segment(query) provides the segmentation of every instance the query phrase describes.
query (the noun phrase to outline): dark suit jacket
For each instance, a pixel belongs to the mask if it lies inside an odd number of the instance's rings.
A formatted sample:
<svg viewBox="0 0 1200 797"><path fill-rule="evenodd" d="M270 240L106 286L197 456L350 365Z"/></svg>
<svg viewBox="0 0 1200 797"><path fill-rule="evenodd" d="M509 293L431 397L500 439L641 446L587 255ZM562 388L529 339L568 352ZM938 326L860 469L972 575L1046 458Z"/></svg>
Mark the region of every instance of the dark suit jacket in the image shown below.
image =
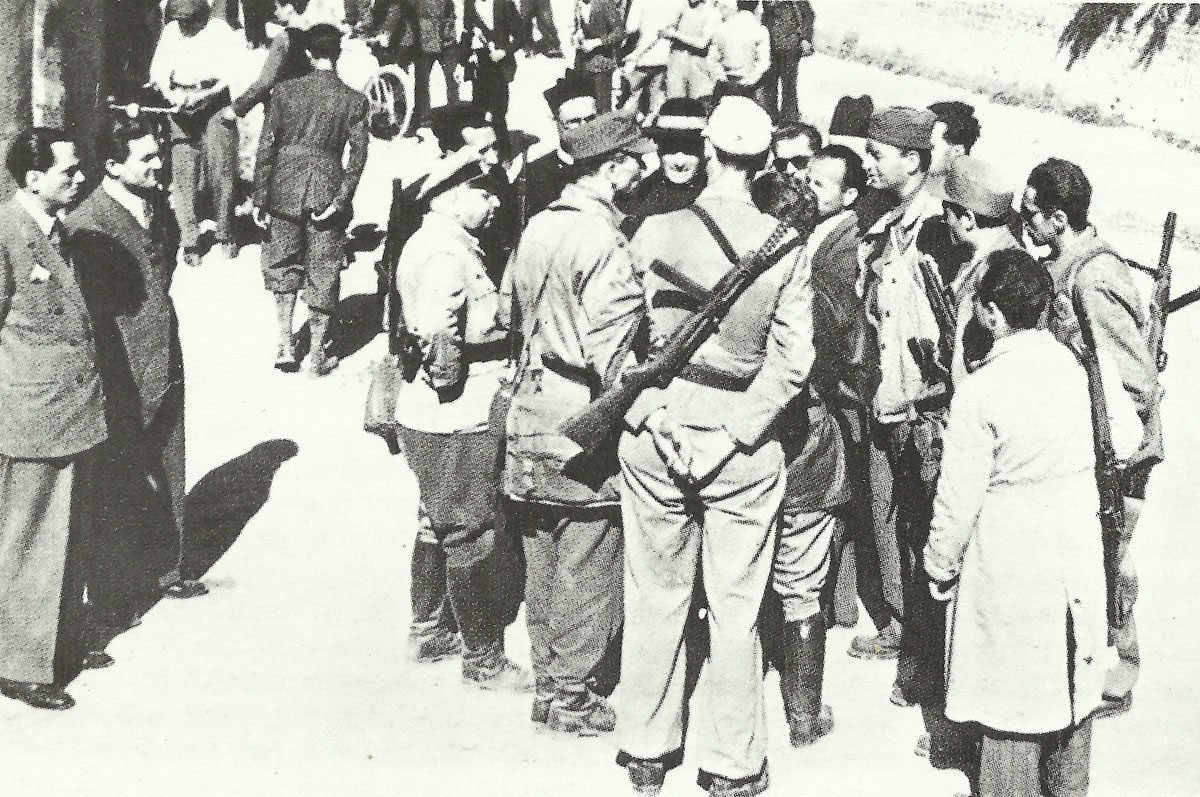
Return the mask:
<svg viewBox="0 0 1200 797"><path fill-rule="evenodd" d="M421 51L427 53L439 53L455 44L454 34L455 22L455 10L452 0L415 0L418 42Z"/></svg>
<svg viewBox="0 0 1200 797"><path fill-rule="evenodd" d="M282 82L273 89L267 117L260 140L255 173L254 203L275 215L301 221L309 211L322 211L335 201L342 209L348 209L365 164L368 140L367 101L363 94L350 88L332 71L317 70L307 75ZM349 144L348 164L343 168L343 154Z"/></svg>
<svg viewBox="0 0 1200 797"><path fill-rule="evenodd" d="M107 437L101 379L96 366L96 351L91 320L79 287L74 267L56 252L31 216L13 199L0 204L0 454L11 457L41 459L72 456L96 446Z"/></svg>
<svg viewBox="0 0 1200 797"><path fill-rule="evenodd" d="M100 186L67 218L72 251L79 266L81 287L95 323L100 368L108 398L108 415L113 429L128 426L139 431L151 426L170 388L182 385L183 371L177 321L169 290L174 264L170 246L161 234L170 220L156 220L151 227L160 235L154 236Z"/></svg>
<svg viewBox="0 0 1200 797"><path fill-rule="evenodd" d="M598 39L601 45L590 53L579 52L577 56L577 67L583 71L594 73L603 72L614 69L618 62L618 51L625 35L626 5L622 0L591 0L589 12L583 21L582 34L585 39Z"/></svg>
<svg viewBox="0 0 1200 797"><path fill-rule="evenodd" d="M810 3L805 0L774 0L763 5L762 23L768 28L772 50L776 52L799 52L801 41L814 42L814 13Z"/></svg>
<svg viewBox="0 0 1200 797"><path fill-rule="evenodd" d="M504 72L505 81L511 81L515 75L516 67L515 52L519 43L521 24L521 18L512 0L494 0L492 19L484 19L479 12L473 0L466 0L464 7L464 28L462 47L464 52L471 49L475 30L479 31L485 40L491 42L496 48L507 52L506 57L495 64ZM486 56L480 56L479 63L486 66L488 61Z"/></svg>

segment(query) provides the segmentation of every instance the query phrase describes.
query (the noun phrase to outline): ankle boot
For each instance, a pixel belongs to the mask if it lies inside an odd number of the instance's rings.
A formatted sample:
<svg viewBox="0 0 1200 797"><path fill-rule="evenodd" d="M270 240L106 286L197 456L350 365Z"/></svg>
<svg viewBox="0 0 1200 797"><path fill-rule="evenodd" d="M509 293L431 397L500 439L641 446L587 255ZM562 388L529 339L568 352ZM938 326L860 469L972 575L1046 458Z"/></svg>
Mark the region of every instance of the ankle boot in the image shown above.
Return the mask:
<svg viewBox="0 0 1200 797"><path fill-rule="evenodd" d="M780 686L790 731L791 746L798 747L809 745L833 729L832 710L822 703L823 679L825 652L826 629L822 616L818 614L805 620L786 622L783 628Z"/></svg>

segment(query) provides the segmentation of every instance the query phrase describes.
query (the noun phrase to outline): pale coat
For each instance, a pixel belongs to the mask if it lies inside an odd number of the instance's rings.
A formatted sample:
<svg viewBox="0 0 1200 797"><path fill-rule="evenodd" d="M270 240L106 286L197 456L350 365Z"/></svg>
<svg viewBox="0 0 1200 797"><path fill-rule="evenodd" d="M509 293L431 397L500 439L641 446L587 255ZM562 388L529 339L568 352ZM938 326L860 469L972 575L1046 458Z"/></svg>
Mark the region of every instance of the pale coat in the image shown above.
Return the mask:
<svg viewBox="0 0 1200 797"><path fill-rule="evenodd" d="M495 343L504 337L497 288L488 277L477 240L455 220L432 210L406 244L398 262L396 276L397 288L409 331L420 340L425 363L416 379L402 388L396 410L396 421L407 428L434 433L473 432L487 430L489 409L506 366L502 358L474 361L462 355L472 347Z"/></svg>
<svg viewBox="0 0 1200 797"><path fill-rule="evenodd" d="M946 716L958 722L974 721L1005 732L1032 734L1052 732L1078 723L1099 705L1109 661L1104 576L1087 374L1072 352L1044 330L1026 330L998 339L983 366L964 380L952 400L929 540L924 552L925 571L938 583L958 577L956 593L948 608L946 644ZM1105 383L1117 455L1126 456L1140 440L1140 423L1108 357L1103 358ZM1073 663L1067 660L1069 617L1076 650Z"/></svg>
<svg viewBox="0 0 1200 797"><path fill-rule="evenodd" d="M576 478L563 474L563 467L581 451L577 445L556 431L560 423L589 404L606 376L619 349L639 319L643 304L640 286L634 274L628 242L618 228L620 213L611 201L592 190L575 182L566 186L560 199L530 221L505 278L503 291L519 314L513 330L528 338L525 366L520 366L513 406L508 418L509 449L527 452L506 462L504 490L511 497L548 504L584 506L616 505L618 498L611 480L601 484L611 463L598 463Z"/></svg>

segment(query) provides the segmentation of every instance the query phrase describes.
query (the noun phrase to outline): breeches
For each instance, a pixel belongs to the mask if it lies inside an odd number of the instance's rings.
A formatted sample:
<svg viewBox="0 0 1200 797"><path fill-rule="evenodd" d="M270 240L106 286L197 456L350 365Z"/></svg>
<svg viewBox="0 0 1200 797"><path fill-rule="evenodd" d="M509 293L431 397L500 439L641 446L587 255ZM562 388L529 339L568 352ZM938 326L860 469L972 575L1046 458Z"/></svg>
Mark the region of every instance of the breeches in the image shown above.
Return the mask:
<svg viewBox="0 0 1200 797"><path fill-rule="evenodd" d="M337 306L340 290L340 273L344 264L345 230L341 224L329 228L273 215L261 259L264 284L270 292L297 294L303 289L304 299L309 308L332 314Z"/></svg>
<svg viewBox="0 0 1200 797"><path fill-rule="evenodd" d="M759 774L766 759L766 729L762 674L762 653L757 632L758 615L771 574L777 515L784 492L783 453L778 441L768 441L749 453L737 453L701 488L684 491L669 474L648 432L621 436L619 455L624 483L622 506L626 537L625 616L621 742L624 751L638 758L660 758L683 745L686 660L684 634L697 578L702 576L708 601L709 659L701 674L690 715L694 733L689 743L702 770L734 779Z"/></svg>
<svg viewBox="0 0 1200 797"><path fill-rule="evenodd" d="M546 686L552 681L558 693L582 692L586 680L596 669L621 631L622 615L623 544L618 507L572 509L514 502L513 524L522 531L526 566L526 617L531 645L531 656L535 677Z"/></svg>
<svg viewBox="0 0 1200 797"><path fill-rule="evenodd" d="M782 517L772 573L772 587L782 601L785 622L801 621L815 615L821 610L821 601L832 559L832 549L835 538L840 532L842 521L827 511L809 512L785 512Z"/></svg>

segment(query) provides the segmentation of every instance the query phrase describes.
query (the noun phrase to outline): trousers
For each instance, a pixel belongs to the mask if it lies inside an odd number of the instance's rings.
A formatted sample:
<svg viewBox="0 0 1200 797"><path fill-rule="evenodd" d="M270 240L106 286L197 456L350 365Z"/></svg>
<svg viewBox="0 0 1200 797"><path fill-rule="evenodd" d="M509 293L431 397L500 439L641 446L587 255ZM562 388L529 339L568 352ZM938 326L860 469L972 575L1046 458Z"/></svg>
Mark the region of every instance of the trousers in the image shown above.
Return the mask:
<svg viewBox="0 0 1200 797"><path fill-rule="evenodd" d="M1045 736L1009 734L989 728L984 728L980 758L979 792L982 797L1084 797L1088 794L1093 720L1089 718L1077 726Z"/></svg>
<svg viewBox="0 0 1200 797"><path fill-rule="evenodd" d="M799 121L797 88L798 80L798 68L800 57L799 51L792 51L774 51L771 55L771 63L763 79L764 95L767 102L767 109L776 123L782 120Z"/></svg>
<svg viewBox="0 0 1200 797"><path fill-rule="evenodd" d="M172 203L180 230L180 246L185 250L195 250L199 243L202 197L208 195L216 224L216 237L219 242L233 241L234 190L237 173L237 131L235 126L225 124L219 112L215 112L206 121L186 130L173 121L171 125L171 155Z"/></svg>
<svg viewBox="0 0 1200 797"><path fill-rule="evenodd" d="M785 486L782 448L777 440L767 440L749 452L737 452L706 484L685 490L668 472L648 432L622 434L618 450L623 480L622 507L626 535L625 628L622 652L623 704L619 731L622 751L636 758L659 759L683 747L685 714L693 726L688 743L701 770L735 779L759 775L766 761L767 738L758 616L771 574L777 518ZM685 687L687 664L685 632L697 579L702 577L708 604L709 660L700 675L690 713L686 712Z"/></svg>
<svg viewBox="0 0 1200 797"><path fill-rule="evenodd" d="M603 664L612 664L609 651L618 641L622 623L623 549L622 532L618 507L583 509L514 502L512 523L521 530L526 564L526 618L531 646L531 660L536 681L544 692L552 690L562 698L585 691L589 680ZM616 682L609 673L599 691L608 691Z"/></svg>
<svg viewBox="0 0 1200 797"><path fill-rule="evenodd" d="M1126 520L1117 548L1116 592L1120 615L1110 630L1118 655L1118 660L1107 675L1104 690L1105 696L1118 699L1127 696L1136 684L1140 671L1140 655L1134 611L1138 590L1138 578L1132 551L1133 536L1145 499L1126 495L1124 503Z"/></svg>
<svg viewBox="0 0 1200 797"><path fill-rule="evenodd" d="M435 63L439 64L444 78L447 105L457 103L459 98L458 84L455 78L455 69L457 65L456 49L448 48L437 53L419 52L414 59L414 109L413 118L415 128L429 123L431 114L430 85L432 69Z"/></svg>
<svg viewBox="0 0 1200 797"><path fill-rule="evenodd" d="M772 587L782 602L784 622L795 622L807 619L821 612L823 596L832 561L835 537L839 535L842 521L828 511L785 512L782 517L772 573Z"/></svg>

